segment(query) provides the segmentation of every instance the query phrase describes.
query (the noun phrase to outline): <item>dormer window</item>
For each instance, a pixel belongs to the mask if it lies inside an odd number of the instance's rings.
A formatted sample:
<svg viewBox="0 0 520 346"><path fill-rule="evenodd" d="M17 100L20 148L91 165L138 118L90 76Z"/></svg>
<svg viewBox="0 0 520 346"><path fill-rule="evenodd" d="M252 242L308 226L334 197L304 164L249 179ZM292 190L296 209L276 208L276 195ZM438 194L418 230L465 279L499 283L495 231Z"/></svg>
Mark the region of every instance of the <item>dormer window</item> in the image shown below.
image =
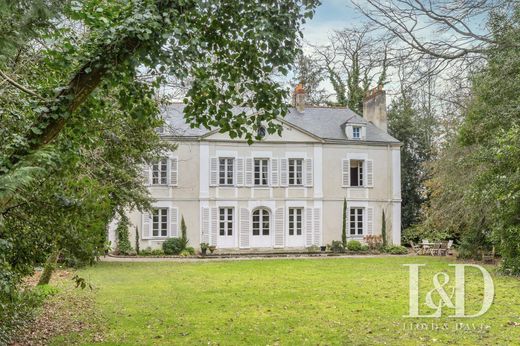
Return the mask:
<svg viewBox="0 0 520 346"><path fill-rule="evenodd" d="M361 127L359 126L353 126L353 139L361 139Z"/></svg>

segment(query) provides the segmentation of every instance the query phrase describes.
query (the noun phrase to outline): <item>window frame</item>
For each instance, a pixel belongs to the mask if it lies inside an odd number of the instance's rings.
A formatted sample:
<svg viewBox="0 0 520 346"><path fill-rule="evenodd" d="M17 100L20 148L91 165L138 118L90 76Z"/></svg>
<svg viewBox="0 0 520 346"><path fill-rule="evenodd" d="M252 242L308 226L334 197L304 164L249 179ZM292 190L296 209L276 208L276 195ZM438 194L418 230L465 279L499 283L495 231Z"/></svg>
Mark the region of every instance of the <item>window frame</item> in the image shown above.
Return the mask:
<svg viewBox="0 0 520 346"><path fill-rule="evenodd" d="M366 160L357 160L351 159L349 163L349 170L350 168L349 177L350 181L349 182L349 186L352 187L365 187L366 180L365 177L365 164ZM353 169L357 169L356 173L357 175L357 183L355 186L353 183L354 176L353 172ZM353 167L353 162L357 162L357 167Z"/></svg>
<svg viewBox="0 0 520 346"><path fill-rule="evenodd" d="M166 158L162 158L162 159L152 164L152 178L151 185L160 186L168 185L168 168L169 160Z"/></svg>
<svg viewBox="0 0 520 346"><path fill-rule="evenodd" d="M269 179L269 158L253 158L253 185L255 186L268 187L270 182ZM258 173L257 170L257 162L259 163L258 166Z"/></svg>
<svg viewBox="0 0 520 346"><path fill-rule="evenodd" d="M159 208L161 207L152 209L152 225L151 230L152 230L151 234L153 238L164 238L168 237L169 229L169 208ZM155 220L157 216L157 221Z"/></svg>
<svg viewBox="0 0 520 346"><path fill-rule="evenodd" d="M291 186L303 186L303 169L304 159L300 158L292 158L288 159L288 185ZM300 175L298 178L298 172ZM299 172L298 171L299 168Z"/></svg>
<svg viewBox="0 0 520 346"><path fill-rule="evenodd" d="M235 158L231 157L219 157L218 160L218 180L219 186L234 186L234 180L235 182L234 176ZM224 161L224 169L223 171L221 170L222 166L222 162L220 161ZM223 180L225 182L222 182L222 178ZM231 163L231 167L229 166ZM231 176L228 175L231 174Z"/></svg>
<svg viewBox="0 0 520 346"><path fill-rule="evenodd" d="M352 138L356 140L362 139L361 138L361 130L362 132L361 126L353 126L352 129ZM356 134L357 132L357 136Z"/></svg>
<svg viewBox="0 0 520 346"><path fill-rule="evenodd" d="M253 211L252 216L252 236L269 236L270 234L271 220L270 211L266 208L258 208ZM257 216L259 220L255 221L255 219Z"/></svg>
<svg viewBox="0 0 520 346"><path fill-rule="evenodd" d="M351 236L364 236L364 230L365 222L364 220L365 208L361 207L351 207L349 213L348 218L348 226L349 230L348 234Z"/></svg>
<svg viewBox="0 0 520 346"><path fill-rule="evenodd" d="M218 222L219 222L218 228L219 236L234 236L234 207L219 207L219 218Z"/></svg>
<svg viewBox="0 0 520 346"><path fill-rule="evenodd" d="M288 211L288 235L291 236L302 236L303 234L303 208L301 207L290 207Z"/></svg>

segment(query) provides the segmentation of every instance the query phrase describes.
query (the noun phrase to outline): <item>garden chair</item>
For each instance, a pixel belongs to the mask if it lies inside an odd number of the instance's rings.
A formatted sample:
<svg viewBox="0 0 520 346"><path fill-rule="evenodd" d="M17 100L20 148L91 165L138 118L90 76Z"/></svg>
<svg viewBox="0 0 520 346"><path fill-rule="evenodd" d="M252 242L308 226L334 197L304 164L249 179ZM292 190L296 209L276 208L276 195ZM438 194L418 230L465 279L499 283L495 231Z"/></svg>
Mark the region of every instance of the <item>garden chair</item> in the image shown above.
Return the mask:
<svg viewBox="0 0 520 346"><path fill-rule="evenodd" d="M493 245L491 253L483 253L482 256L482 261L485 263L489 263L494 264L495 262L495 248Z"/></svg>
<svg viewBox="0 0 520 346"><path fill-rule="evenodd" d="M435 244L431 246L430 251L431 255L434 256L438 255L440 254L441 246L442 248L442 243L435 243Z"/></svg>
<svg viewBox="0 0 520 346"><path fill-rule="evenodd" d="M451 251L454 241L453 240L449 240L447 246L446 252L446 256L454 254Z"/></svg>
<svg viewBox="0 0 520 346"><path fill-rule="evenodd" d="M448 241L442 241L440 244L440 245L437 250L437 255L441 256L445 256L447 254L448 248Z"/></svg>
<svg viewBox="0 0 520 346"><path fill-rule="evenodd" d="M410 241L410 245L413 251L416 255L420 255L422 254L422 250L420 246L416 244L412 241Z"/></svg>
<svg viewBox="0 0 520 346"><path fill-rule="evenodd" d="M422 250L425 255L427 253L430 252L430 248L429 241L428 239L423 239L422 242Z"/></svg>

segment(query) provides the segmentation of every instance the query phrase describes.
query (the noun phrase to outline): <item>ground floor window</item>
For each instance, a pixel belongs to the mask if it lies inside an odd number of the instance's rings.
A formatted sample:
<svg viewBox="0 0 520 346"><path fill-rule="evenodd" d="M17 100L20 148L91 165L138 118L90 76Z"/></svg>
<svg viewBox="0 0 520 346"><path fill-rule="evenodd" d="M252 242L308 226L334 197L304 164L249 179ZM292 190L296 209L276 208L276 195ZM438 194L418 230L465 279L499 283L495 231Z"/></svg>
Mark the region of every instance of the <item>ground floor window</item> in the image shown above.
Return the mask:
<svg viewBox="0 0 520 346"><path fill-rule="evenodd" d="M168 234L168 208L158 208L153 210L152 219L152 235L155 237L166 237Z"/></svg>
<svg viewBox="0 0 520 346"><path fill-rule="evenodd" d="M219 211L219 235L222 236L232 236L233 234L233 208L229 208L225 207L227 208L220 208Z"/></svg>
<svg viewBox="0 0 520 346"><path fill-rule="evenodd" d="M302 235L302 220L303 208L289 208L289 235L293 236L294 235Z"/></svg>
<svg viewBox="0 0 520 346"><path fill-rule="evenodd" d="M253 232L253 236L265 235L269 235L270 221L270 215L268 210L266 209L256 209L253 213L252 219L253 223L253 227L252 228Z"/></svg>
<svg viewBox="0 0 520 346"><path fill-rule="evenodd" d="M350 220L349 225L350 235L362 235L363 233L363 213L364 209L362 208L350 208Z"/></svg>

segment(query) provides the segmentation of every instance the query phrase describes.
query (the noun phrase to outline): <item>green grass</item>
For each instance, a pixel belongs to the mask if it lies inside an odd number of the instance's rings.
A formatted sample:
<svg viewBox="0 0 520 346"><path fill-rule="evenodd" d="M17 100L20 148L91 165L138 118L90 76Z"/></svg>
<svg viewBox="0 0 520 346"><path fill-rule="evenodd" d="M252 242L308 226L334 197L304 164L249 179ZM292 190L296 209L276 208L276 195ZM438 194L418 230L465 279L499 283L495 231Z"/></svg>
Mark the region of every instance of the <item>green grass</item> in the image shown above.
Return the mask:
<svg viewBox="0 0 520 346"><path fill-rule="evenodd" d="M495 285L495 300L490 310L483 317L469 319L433 318L412 319L401 317L408 313L408 269L404 263L424 263L428 265L421 269L421 293L423 297L431 287L432 275L440 271L454 273L447 259L420 257L385 257L381 258L345 258L318 260L274 260L185 263L166 262L152 263L101 263L78 273L96 286L95 298L106 325L105 344L164 344L276 345L300 345L304 344L407 345L425 344L440 345L503 345L520 343L520 283L518 279L493 276ZM466 270L467 313L479 311L481 295L481 277L478 271ZM428 330L410 330L410 323L426 323ZM465 330L456 329L457 323L465 323Z"/></svg>

